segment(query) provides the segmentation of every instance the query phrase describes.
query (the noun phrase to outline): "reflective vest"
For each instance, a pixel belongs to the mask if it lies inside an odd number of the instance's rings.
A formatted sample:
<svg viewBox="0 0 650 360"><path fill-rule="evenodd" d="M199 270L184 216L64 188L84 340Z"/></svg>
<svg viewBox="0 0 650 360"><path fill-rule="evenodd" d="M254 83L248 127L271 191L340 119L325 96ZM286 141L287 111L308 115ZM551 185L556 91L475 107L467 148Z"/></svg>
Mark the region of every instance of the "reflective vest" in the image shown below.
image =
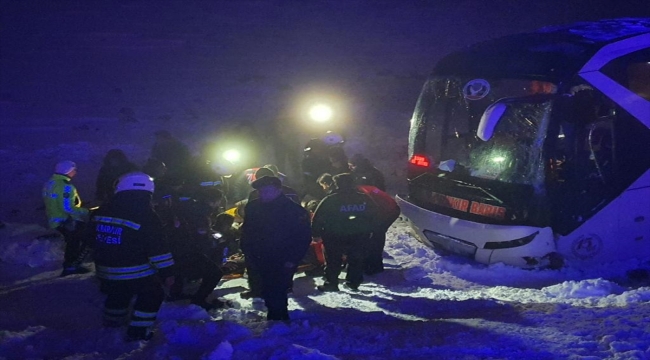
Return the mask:
<svg viewBox="0 0 650 360"><path fill-rule="evenodd" d="M50 179L43 187L42 194L46 209L46 213L48 218L48 226L51 228L56 228L60 226L69 219L83 221L88 214L88 209L81 208L81 200L75 187L70 182L70 178L64 175L58 174L54 174Z"/></svg>

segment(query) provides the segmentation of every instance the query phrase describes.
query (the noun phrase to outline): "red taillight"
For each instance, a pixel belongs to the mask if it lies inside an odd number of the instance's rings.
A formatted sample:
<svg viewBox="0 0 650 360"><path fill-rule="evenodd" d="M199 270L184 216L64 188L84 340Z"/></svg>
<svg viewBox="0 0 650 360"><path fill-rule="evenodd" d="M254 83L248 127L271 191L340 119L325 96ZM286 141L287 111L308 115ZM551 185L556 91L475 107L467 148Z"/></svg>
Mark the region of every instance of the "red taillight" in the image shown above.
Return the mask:
<svg viewBox="0 0 650 360"><path fill-rule="evenodd" d="M430 161L426 156L420 155L413 155L409 161L409 163L410 163L417 166L425 167L429 167L430 165Z"/></svg>

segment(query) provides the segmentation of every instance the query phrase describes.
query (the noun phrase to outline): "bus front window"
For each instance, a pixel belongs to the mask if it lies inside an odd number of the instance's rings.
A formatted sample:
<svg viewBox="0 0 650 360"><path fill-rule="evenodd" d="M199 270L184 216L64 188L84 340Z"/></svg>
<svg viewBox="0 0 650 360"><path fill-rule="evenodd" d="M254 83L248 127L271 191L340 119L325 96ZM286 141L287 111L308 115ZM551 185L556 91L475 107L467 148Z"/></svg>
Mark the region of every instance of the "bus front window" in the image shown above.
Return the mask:
<svg viewBox="0 0 650 360"><path fill-rule="evenodd" d="M444 164L440 169L463 176L494 180L505 183L530 184L540 184L543 180L543 165L541 159L541 152L551 107L551 95L545 94L529 95L538 90L538 83L521 80L505 80L493 81L491 91L485 98L478 100L469 100L463 96L462 89L464 81L454 78L439 78L431 81L425 89L414 118L416 122L413 144L415 152L421 152L430 158L434 167ZM490 138L483 140L476 135L483 114L489 106L496 103L502 104L504 109L490 129ZM447 165L454 164L453 169ZM510 100L501 102L505 98Z"/></svg>

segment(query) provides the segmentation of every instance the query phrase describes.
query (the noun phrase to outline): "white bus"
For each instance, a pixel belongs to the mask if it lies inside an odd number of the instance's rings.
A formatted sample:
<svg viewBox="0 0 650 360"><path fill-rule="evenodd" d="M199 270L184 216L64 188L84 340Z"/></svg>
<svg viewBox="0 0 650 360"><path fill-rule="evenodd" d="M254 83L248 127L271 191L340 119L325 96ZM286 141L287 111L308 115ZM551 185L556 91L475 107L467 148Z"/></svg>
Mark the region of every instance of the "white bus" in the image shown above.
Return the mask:
<svg viewBox="0 0 650 360"><path fill-rule="evenodd" d="M498 262L524 267L580 266L632 258L650 258L650 18L625 18L579 23L564 27L545 28L536 32L514 35L479 43L444 57L436 66L423 87L412 118L409 137L408 194L397 196L402 210L422 242L444 251L464 255L486 264Z"/></svg>

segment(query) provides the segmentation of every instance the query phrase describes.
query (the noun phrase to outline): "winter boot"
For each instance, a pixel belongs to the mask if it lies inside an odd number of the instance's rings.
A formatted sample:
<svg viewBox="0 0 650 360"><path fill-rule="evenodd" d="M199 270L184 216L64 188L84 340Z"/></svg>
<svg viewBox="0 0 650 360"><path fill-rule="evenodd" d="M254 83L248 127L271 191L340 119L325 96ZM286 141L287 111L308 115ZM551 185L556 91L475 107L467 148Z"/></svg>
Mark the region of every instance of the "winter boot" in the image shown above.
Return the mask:
<svg viewBox="0 0 650 360"><path fill-rule="evenodd" d="M354 291L358 291L359 285L360 284L354 284L350 282L345 282L344 285L344 287L350 290Z"/></svg>
<svg viewBox="0 0 650 360"><path fill-rule="evenodd" d="M255 291L250 290L245 292L240 293L240 297L243 299L260 298L262 294L256 291Z"/></svg>
<svg viewBox="0 0 650 360"><path fill-rule="evenodd" d="M133 326L129 326L127 330L126 340L127 342L140 341L146 341L150 340L153 336L153 331L148 327Z"/></svg>
<svg viewBox="0 0 650 360"><path fill-rule="evenodd" d="M80 266L70 266L72 267L67 267L63 269L60 275L60 277L64 277L69 275L78 274L85 274L91 272L91 270L87 268Z"/></svg>
<svg viewBox="0 0 650 360"><path fill-rule="evenodd" d="M338 284L331 283L327 283L327 282L322 285L318 286L317 285L317 289L322 292L335 292L339 291L339 289Z"/></svg>
<svg viewBox="0 0 650 360"><path fill-rule="evenodd" d="M325 272L324 270L324 266L320 265L315 267L314 267L311 269L304 271L305 275L309 276L310 277L314 277L323 276Z"/></svg>

